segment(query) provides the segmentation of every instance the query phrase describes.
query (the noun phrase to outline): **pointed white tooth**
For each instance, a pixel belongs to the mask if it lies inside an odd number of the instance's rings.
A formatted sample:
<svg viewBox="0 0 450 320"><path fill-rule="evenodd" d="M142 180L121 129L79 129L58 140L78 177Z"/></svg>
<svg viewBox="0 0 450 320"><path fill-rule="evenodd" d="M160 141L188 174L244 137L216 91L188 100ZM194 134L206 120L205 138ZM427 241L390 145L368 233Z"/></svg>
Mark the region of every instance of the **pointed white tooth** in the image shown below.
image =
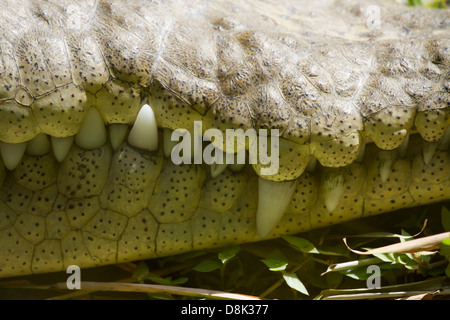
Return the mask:
<svg viewBox="0 0 450 320"><path fill-rule="evenodd" d="M112 124L109 126L109 130L111 145L114 151L116 151L120 146L124 140L125 140L128 129L128 125L126 124Z"/></svg>
<svg viewBox="0 0 450 320"><path fill-rule="evenodd" d="M282 218L290 202L298 180L292 181L287 181L279 182L271 181L258 177L258 206L256 218L257 228L258 235L263 238L269 234Z"/></svg>
<svg viewBox="0 0 450 320"><path fill-rule="evenodd" d="M321 188L324 195L324 200L327 211L331 213L336 209L340 201L345 190L345 168L325 168L323 172L322 184Z"/></svg>
<svg viewBox="0 0 450 320"><path fill-rule="evenodd" d="M218 164L214 163L210 165L210 173L212 178L214 178L218 176L227 168L227 164Z"/></svg>
<svg viewBox="0 0 450 320"><path fill-rule="evenodd" d="M392 167L397 157L397 150L388 150L390 151L381 150L378 155L379 159L379 166L378 168L381 180L384 184L387 181L392 170Z"/></svg>
<svg viewBox="0 0 450 320"><path fill-rule="evenodd" d="M150 151L155 151L158 147L158 132L156 120L154 113L151 107L146 103L140 110L138 114L135 122L128 137L128 143L134 147Z"/></svg>
<svg viewBox="0 0 450 320"><path fill-rule="evenodd" d="M87 150L91 150L96 149L100 147L106 143L106 132L103 120L100 113L95 107L91 107L87 112L78 132L75 137L75 143L80 147Z"/></svg>
<svg viewBox="0 0 450 320"><path fill-rule="evenodd" d="M25 151L27 146L27 142L21 143L9 143L1 142L0 140L0 153L2 157L5 167L9 170L14 170L21 160Z"/></svg>
<svg viewBox="0 0 450 320"><path fill-rule="evenodd" d="M365 153L366 145L367 144L363 141L361 141L361 146L359 154L356 160L354 160L358 163L361 163L363 161Z"/></svg>
<svg viewBox="0 0 450 320"><path fill-rule="evenodd" d="M425 164L428 165L431 161L435 153L437 147L439 143L439 141L433 142L424 141L423 144L423 159Z"/></svg>
<svg viewBox="0 0 450 320"><path fill-rule="evenodd" d="M399 157L405 158L408 148L409 142L409 133L405 138L405 139L401 145L397 149Z"/></svg>
<svg viewBox="0 0 450 320"><path fill-rule="evenodd" d="M52 147L56 160L60 162L64 160L73 144L74 140L74 136L64 137L61 138L52 136L51 139Z"/></svg>
<svg viewBox="0 0 450 320"><path fill-rule="evenodd" d="M171 138L173 130L166 128L164 128L163 131L163 142L164 154L166 158L167 158L171 157L171 153L173 149L179 142L177 141L172 141Z"/></svg>
<svg viewBox="0 0 450 320"><path fill-rule="evenodd" d="M27 145L26 152L28 155L35 156L41 156L47 154L50 150L50 143L48 138L46 134L42 133L39 133L36 137L29 141Z"/></svg>

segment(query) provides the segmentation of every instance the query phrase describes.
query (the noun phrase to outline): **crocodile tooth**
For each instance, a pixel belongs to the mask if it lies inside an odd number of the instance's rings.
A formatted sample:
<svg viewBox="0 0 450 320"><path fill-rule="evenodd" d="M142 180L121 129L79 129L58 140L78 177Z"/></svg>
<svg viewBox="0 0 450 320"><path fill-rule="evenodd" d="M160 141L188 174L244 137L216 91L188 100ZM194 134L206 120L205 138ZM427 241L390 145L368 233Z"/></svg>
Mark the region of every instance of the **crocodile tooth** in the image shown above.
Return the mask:
<svg viewBox="0 0 450 320"><path fill-rule="evenodd" d="M120 146L125 139L127 134L128 126L127 124L111 124L109 128L110 139L113 150L116 151Z"/></svg>
<svg viewBox="0 0 450 320"><path fill-rule="evenodd" d="M267 180L260 177L258 177L258 206L256 218L257 230L259 236L264 237L268 235L281 219L285 212L295 189L297 180L291 181L285 181L279 182Z"/></svg>
<svg viewBox="0 0 450 320"><path fill-rule="evenodd" d="M74 136L62 137L63 138L57 137L53 137L52 135L51 139L52 147L56 160L60 162L64 160L73 144L74 140Z"/></svg>
<svg viewBox="0 0 450 320"><path fill-rule="evenodd" d="M3 162L5 166L8 170L14 170L21 160L25 151L27 146L27 142L21 143L11 143L1 142L0 140L0 153L3 160Z"/></svg>
<svg viewBox="0 0 450 320"><path fill-rule="evenodd" d="M345 176L343 172L338 168L327 168L323 176L323 181L322 185L325 205L327 210L331 213L335 210L338 205L345 190Z"/></svg>
<svg viewBox="0 0 450 320"><path fill-rule="evenodd" d="M382 182L384 183L387 181L392 170L392 167L396 159L397 155L397 150L390 150L386 151L382 149L379 153L379 166L378 168L380 177Z"/></svg>
<svg viewBox="0 0 450 320"><path fill-rule="evenodd" d="M424 141L423 144L423 159L425 164L428 165L431 161L435 153L437 147L439 143L439 141L433 142Z"/></svg>
<svg viewBox="0 0 450 320"><path fill-rule="evenodd" d="M135 122L128 137L128 143L134 147L150 151L155 151L158 147L158 132L156 120L154 113L151 107L147 104L143 105L138 114Z"/></svg>
<svg viewBox="0 0 450 320"><path fill-rule="evenodd" d="M29 141L27 145L26 152L28 155L35 156L41 156L47 154L50 150L50 143L48 138L46 134L42 133L39 133L36 137Z"/></svg>
<svg viewBox="0 0 450 320"><path fill-rule="evenodd" d="M214 163L210 165L210 173L212 178L214 178L218 176L227 168L227 164L220 164Z"/></svg>
<svg viewBox="0 0 450 320"><path fill-rule="evenodd" d="M398 151L398 155L403 158L406 154L408 149L409 141L409 133L405 138L405 139L402 143L398 148L397 151Z"/></svg>
<svg viewBox="0 0 450 320"><path fill-rule="evenodd" d="M96 149L100 147L105 144L107 139L106 132L103 120L99 112L96 108L92 107L88 110L78 132L75 137L75 143L80 147L87 150L91 150Z"/></svg>

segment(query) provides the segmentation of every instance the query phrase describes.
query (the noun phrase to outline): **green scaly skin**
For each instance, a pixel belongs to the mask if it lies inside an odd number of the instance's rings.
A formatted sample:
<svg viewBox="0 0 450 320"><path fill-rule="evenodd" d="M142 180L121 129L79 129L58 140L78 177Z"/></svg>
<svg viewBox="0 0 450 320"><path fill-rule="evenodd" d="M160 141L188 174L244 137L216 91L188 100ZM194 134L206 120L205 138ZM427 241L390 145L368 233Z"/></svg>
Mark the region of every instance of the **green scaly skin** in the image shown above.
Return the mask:
<svg viewBox="0 0 450 320"><path fill-rule="evenodd" d="M56 161L52 151L40 156L25 154L15 170L7 170L0 161L0 277L59 271L74 263L83 268L169 255L201 249L262 240L256 231L260 165L247 165L240 171L227 170L213 179L208 164L175 165L163 153L163 129L192 128L194 120L202 121L203 128L280 129L280 169L277 175L263 177L274 182L297 180L296 187L285 214L266 239L326 226L349 220L450 198L449 111L449 32L447 12L407 8L379 0L382 28L374 29L367 26L367 8L351 1L341 7L313 8L318 2L294 5L251 2L239 6L225 1L157 4L128 3L99 1L92 4L64 2L0 1L0 48L0 141L14 145L29 141L41 133L53 137L76 136L88 108L96 107L108 129L117 124L132 126L142 105L147 102L153 107L160 132L159 150L152 152L132 148L126 140L115 150L110 140L96 149L86 150L74 144L63 161ZM335 209L327 209L327 198L335 188L329 181L340 181L341 192ZM312 159L317 159L317 166L305 169Z"/></svg>

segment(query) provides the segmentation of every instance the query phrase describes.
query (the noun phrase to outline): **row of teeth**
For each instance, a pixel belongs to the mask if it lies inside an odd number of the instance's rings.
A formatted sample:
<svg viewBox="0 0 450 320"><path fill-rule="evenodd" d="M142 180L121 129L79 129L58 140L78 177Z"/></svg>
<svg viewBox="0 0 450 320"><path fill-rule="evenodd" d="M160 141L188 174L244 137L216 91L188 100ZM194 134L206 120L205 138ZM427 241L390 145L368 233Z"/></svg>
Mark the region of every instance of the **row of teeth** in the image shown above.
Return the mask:
<svg viewBox="0 0 450 320"><path fill-rule="evenodd" d="M95 108L90 108L85 117L79 131L75 136L63 137L49 137L45 134L41 133L31 140L23 143L12 143L0 142L0 153L5 167L9 170L14 170L21 160L25 153L32 156L41 156L46 154L52 150L55 157L59 162L63 161L74 143L83 149L90 150L96 149L104 145L107 140L107 132L102 118L99 111ZM158 135L156 122L153 111L148 105L144 105L141 109L134 125L128 137L128 142L135 147L151 151L156 150L158 146ZM125 139L128 132L128 124L113 124L109 126L109 132L111 144L115 151Z"/></svg>
<svg viewBox="0 0 450 320"><path fill-rule="evenodd" d="M8 143L0 141L0 153L3 163L8 170L14 170L20 162L25 153L32 156L41 156L46 154L52 150L57 161L63 161L74 143L85 150L91 150L96 149L104 145L107 140L107 131L99 111L95 108L90 108L85 117L79 131L75 136L63 137L50 137L43 133L38 134L35 138L27 142L19 143ZM109 127L109 137L113 150L117 150L128 135L128 143L132 146L143 150L154 151L158 149L158 129L155 115L151 107L146 104L140 110L133 126L129 132L128 124L111 124ZM213 178L221 174L227 167L234 171L241 171L245 164L211 164L211 175ZM171 140L172 130L165 128L163 132L164 136L164 153L166 157L170 157L173 148L178 142Z"/></svg>
<svg viewBox="0 0 450 320"><path fill-rule="evenodd" d="M78 133L74 136L60 138L56 137L49 137L42 133L28 142L13 144L0 141L0 154L7 169L12 171L19 164L24 154L35 156L43 156L52 150L57 161L63 161L74 143L83 149L90 150L96 149L104 145L107 140L107 132L102 118L99 111L94 107L89 109ZM295 190L297 180L289 181L270 181L259 177L257 221L257 232L262 237L267 236L278 223L284 214ZM139 112L135 122L128 135L128 143L132 146L143 150L154 151L158 149L158 128L154 112L149 105L144 105ZM329 188L325 187L327 195L325 199L325 206L331 214L336 208L344 191L344 183L340 181L330 181ZM126 138L128 131L128 124L113 124L109 126L110 141L113 149L117 150ZM450 141L450 126L440 141L432 143L426 142L423 148L423 158L426 165L430 162L436 150L440 144L447 146ZM386 182L391 171L391 166L396 157L390 152L386 152L379 170L381 181ZM211 164L211 177L218 177L227 167L233 171L240 171L244 168L244 164ZM179 142L171 141L171 129L164 129L164 155L169 158L173 147ZM404 156L408 147L408 138L396 150L397 155ZM317 161L314 157L306 167L307 171L313 172ZM361 149L361 153L356 161L361 162L364 156L365 142ZM339 175L333 179L339 180Z"/></svg>

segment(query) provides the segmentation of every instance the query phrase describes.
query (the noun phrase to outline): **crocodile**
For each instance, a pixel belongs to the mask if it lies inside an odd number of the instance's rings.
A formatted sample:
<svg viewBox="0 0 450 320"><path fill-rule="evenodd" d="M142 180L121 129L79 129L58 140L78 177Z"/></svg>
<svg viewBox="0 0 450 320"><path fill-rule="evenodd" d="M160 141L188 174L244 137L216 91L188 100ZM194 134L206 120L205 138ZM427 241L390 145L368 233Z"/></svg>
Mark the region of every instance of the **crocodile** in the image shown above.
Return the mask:
<svg viewBox="0 0 450 320"><path fill-rule="evenodd" d="M0 0L0 277L56 272L73 265L85 268L171 255L190 251L268 239L396 210L450 199L450 17L447 10L407 7L393 1L375 0L369 4L351 0L283 1L251 0L239 3L228 0L163 1L115 0L60 1ZM270 173L264 157L251 158L251 151L266 149L278 165ZM226 134L229 129L240 134L232 144L218 137L217 132ZM214 150L213 162L197 158L194 151ZM259 139L253 140L245 133L254 132Z"/></svg>

